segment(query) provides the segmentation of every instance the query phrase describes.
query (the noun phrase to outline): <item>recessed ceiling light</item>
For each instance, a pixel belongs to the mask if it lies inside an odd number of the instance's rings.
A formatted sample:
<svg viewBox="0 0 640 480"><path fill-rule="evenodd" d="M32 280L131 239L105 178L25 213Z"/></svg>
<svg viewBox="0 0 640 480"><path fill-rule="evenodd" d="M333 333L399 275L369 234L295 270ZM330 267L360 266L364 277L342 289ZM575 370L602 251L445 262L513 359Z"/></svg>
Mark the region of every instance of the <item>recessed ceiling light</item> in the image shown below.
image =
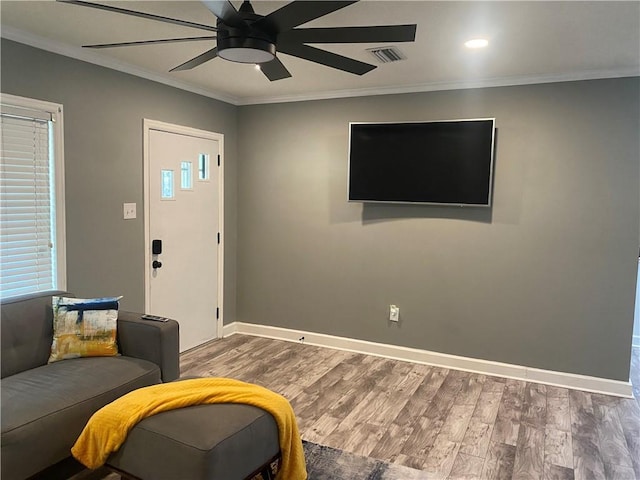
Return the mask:
<svg viewBox="0 0 640 480"><path fill-rule="evenodd" d="M488 46L488 40L479 38L480 39L473 39L466 42L465 41L465 46L468 48L476 49L477 48L483 48L487 46Z"/></svg>

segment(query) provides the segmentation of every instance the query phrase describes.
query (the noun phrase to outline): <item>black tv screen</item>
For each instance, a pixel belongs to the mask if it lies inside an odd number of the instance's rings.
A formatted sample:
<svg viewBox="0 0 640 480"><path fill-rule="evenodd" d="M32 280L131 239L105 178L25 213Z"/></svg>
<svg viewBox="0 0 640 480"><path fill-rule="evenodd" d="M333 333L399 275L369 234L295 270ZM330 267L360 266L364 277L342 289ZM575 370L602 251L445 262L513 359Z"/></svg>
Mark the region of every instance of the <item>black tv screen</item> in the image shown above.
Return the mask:
<svg viewBox="0 0 640 480"><path fill-rule="evenodd" d="M350 123L348 201L366 202L445 204L464 206L490 206L493 164L494 129L495 118L428 122L386 123Z"/></svg>

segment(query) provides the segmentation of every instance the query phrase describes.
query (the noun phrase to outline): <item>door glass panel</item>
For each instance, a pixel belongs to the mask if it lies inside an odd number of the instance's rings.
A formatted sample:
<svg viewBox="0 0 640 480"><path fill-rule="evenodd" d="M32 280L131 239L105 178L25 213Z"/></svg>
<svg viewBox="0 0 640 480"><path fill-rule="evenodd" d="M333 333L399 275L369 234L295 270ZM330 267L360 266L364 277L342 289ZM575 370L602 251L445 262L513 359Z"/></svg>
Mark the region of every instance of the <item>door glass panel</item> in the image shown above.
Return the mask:
<svg viewBox="0 0 640 480"><path fill-rule="evenodd" d="M192 173L192 162L184 161L181 164L181 189L186 190L190 190L193 188Z"/></svg>
<svg viewBox="0 0 640 480"><path fill-rule="evenodd" d="M209 178L209 155L207 154L200 154L199 157L199 180L208 180Z"/></svg>
<svg viewBox="0 0 640 480"><path fill-rule="evenodd" d="M174 174L173 170L161 170L161 199L174 199Z"/></svg>

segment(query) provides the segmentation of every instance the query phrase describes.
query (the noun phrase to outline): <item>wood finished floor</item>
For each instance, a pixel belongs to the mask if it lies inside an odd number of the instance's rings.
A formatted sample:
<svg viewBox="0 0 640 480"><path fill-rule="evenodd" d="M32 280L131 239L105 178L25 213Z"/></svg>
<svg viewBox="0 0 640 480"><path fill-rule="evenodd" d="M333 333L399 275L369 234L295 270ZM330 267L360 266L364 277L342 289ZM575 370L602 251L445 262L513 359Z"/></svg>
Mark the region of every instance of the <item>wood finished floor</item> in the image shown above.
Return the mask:
<svg viewBox="0 0 640 480"><path fill-rule="evenodd" d="M294 407L303 439L317 443L431 472L434 479L603 479L640 480L640 405L633 400L387 359L307 345L242 335L233 335L184 353L181 357L182 375L225 376L262 385L285 396Z"/></svg>
<svg viewBox="0 0 640 480"><path fill-rule="evenodd" d="M640 347L633 347L632 350L631 366L630 375L630 379L632 383L633 389L633 394L640 404Z"/></svg>

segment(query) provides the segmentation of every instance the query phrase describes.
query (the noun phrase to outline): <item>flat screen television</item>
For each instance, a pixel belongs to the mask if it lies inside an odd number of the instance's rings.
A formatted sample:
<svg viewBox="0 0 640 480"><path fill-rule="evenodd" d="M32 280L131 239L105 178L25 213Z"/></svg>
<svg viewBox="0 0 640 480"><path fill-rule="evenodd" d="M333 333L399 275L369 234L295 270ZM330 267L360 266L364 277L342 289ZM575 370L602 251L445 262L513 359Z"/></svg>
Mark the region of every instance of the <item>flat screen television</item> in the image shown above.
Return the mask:
<svg viewBox="0 0 640 480"><path fill-rule="evenodd" d="M386 123L371 123L351 122L349 139L348 200L354 202L410 203L486 207L491 205L495 118L476 119L420 122Z"/></svg>

